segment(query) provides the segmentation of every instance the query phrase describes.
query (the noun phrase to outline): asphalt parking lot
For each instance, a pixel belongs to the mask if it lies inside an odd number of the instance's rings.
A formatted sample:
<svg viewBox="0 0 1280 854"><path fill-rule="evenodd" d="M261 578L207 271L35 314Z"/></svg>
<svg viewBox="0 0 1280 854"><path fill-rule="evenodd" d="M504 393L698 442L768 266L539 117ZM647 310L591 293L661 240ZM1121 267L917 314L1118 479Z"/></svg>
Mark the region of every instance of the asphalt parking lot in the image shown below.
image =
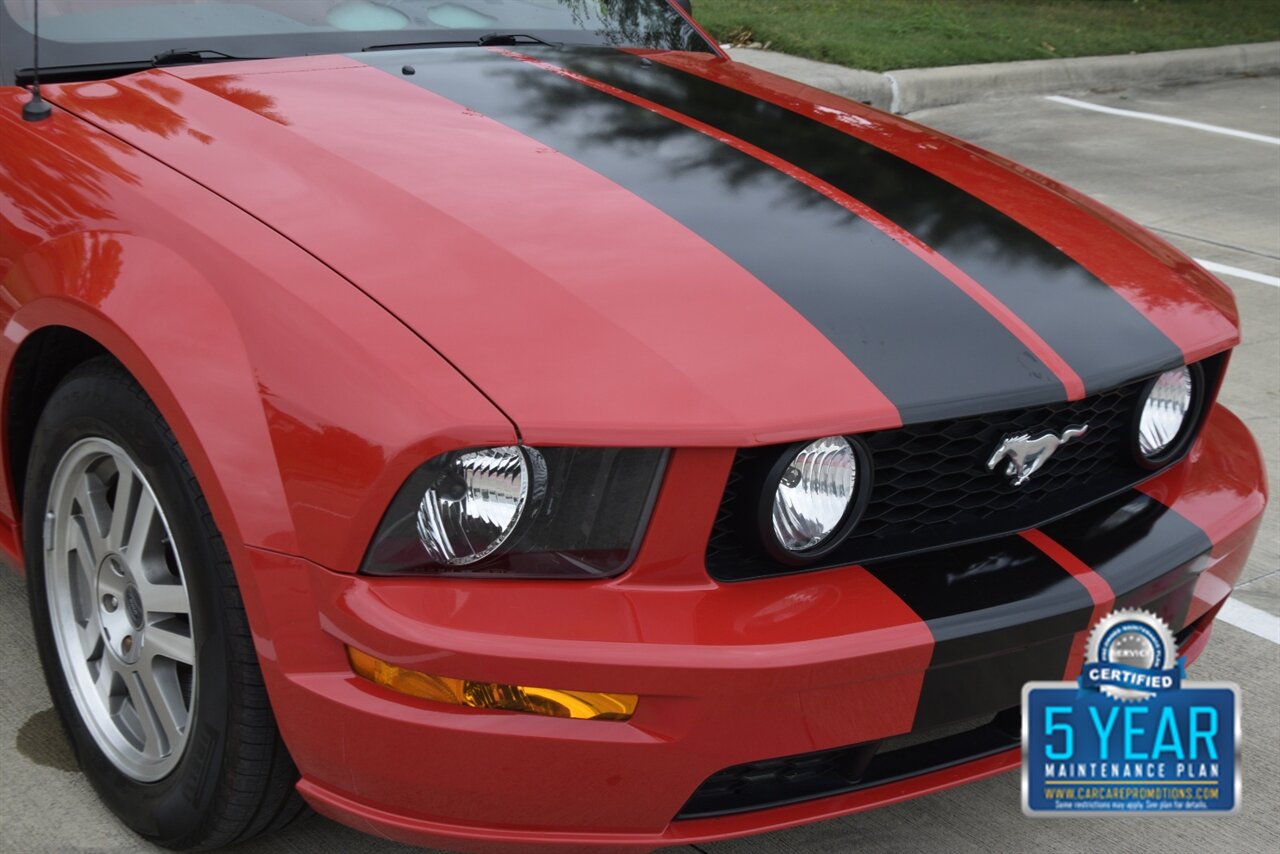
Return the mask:
<svg viewBox="0 0 1280 854"><path fill-rule="evenodd" d="M1215 270L1236 292L1244 325L1244 342L1235 354L1222 398L1248 422L1264 448L1270 472L1280 472L1280 116L1280 77L1235 79L1184 87L1083 94L1065 100L1037 97L937 108L911 117L1011 157L1094 196L1151 229ZM1234 599L1250 607L1224 612L1206 653L1192 672L1197 680L1231 681L1242 685L1245 732L1243 810L1229 818L1043 820L1025 818L1019 809L1019 780L1014 773L877 811L774 834L681 850L731 854L752 852L1005 851L1065 852L1070 851L1273 851L1280 828L1280 648L1276 618L1280 613L1280 509L1273 503ZM75 851L130 852L153 850L124 829L100 805L75 767L49 705L30 632L23 583L13 572L0 572L0 852ZM413 850L359 834L311 815L283 833L235 849L246 854L314 851L385 852Z"/></svg>

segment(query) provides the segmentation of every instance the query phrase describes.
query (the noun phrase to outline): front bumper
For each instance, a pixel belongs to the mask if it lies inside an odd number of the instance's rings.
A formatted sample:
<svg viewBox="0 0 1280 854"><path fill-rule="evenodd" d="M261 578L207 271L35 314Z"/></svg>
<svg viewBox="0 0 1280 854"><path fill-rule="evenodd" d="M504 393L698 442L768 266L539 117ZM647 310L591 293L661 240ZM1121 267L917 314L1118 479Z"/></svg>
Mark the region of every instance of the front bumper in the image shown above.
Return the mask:
<svg viewBox="0 0 1280 854"><path fill-rule="evenodd" d="M466 850L640 850L762 832L884 805L1017 767L1016 748L955 761L886 782L795 802L748 799L675 819L707 779L733 766L917 734L1016 706L1024 681L1072 677L1081 665L1087 628L1115 605L1151 607L1179 633L1188 659L1200 654L1216 613L1246 562L1266 500L1265 476L1256 444L1236 416L1217 406L1187 460L1134 491L1033 532L892 562L727 585L712 583L700 564L711 519L690 517L688 506L714 506L728 460L721 452L681 451L674 454L648 537L634 568L619 579L597 583L376 579L337 573L280 554L250 549L251 583L244 585L275 714L303 778L299 790L318 811L358 828L402 841ZM641 695L630 721L579 721L445 706L390 693L352 675L344 655L347 644L413 670L476 680Z"/></svg>

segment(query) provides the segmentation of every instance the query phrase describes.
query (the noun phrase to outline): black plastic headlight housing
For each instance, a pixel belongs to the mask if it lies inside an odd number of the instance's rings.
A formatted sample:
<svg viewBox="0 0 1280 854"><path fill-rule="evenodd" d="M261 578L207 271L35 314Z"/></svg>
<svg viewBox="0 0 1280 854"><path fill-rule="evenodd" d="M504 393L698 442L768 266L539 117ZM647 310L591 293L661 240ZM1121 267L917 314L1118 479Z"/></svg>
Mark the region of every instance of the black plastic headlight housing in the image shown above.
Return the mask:
<svg viewBox="0 0 1280 854"><path fill-rule="evenodd" d="M514 446L462 449L437 456L414 472L395 496L377 531L360 570L366 574L569 579L596 579L617 576L629 566L640 544L659 486L667 452L655 449L537 448Z"/></svg>

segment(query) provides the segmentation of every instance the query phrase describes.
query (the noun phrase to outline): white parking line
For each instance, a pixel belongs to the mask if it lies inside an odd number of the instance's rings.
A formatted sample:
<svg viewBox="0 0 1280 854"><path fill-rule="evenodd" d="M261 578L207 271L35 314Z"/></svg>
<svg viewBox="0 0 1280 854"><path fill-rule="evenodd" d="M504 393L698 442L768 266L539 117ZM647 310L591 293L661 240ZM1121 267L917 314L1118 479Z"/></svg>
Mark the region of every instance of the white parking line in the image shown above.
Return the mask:
<svg viewBox="0 0 1280 854"><path fill-rule="evenodd" d="M1192 258L1195 262L1210 272L1232 276L1280 288L1280 277L1272 276L1205 260Z"/></svg>
<svg viewBox="0 0 1280 854"><path fill-rule="evenodd" d="M1198 122L1148 113L1105 106L1062 96L1046 96L1047 100L1066 105L1108 114L1151 121L1190 128L1274 145L1280 145L1280 137L1276 137L1244 131Z"/></svg>
<svg viewBox="0 0 1280 854"><path fill-rule="evenodd" d="M1228 623L1274 643L1280 644L1280 618L1258 608L1233 598L1228 598L1217 617Z"/></svg>

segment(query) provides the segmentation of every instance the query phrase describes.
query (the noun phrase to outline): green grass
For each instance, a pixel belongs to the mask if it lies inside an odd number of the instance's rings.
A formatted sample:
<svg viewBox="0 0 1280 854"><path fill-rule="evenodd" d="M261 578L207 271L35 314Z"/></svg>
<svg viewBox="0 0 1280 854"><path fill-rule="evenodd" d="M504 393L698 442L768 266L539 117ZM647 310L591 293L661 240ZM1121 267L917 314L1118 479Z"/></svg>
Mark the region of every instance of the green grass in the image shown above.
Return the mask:
<svg viewBox="0 0 1280 854"><path fill-rule="evenodd" d="M692 0L696 18L721 42L760 42L785 53L872 70L1168 50L1280 39L1280 3L1275 0Z"/></svg>

